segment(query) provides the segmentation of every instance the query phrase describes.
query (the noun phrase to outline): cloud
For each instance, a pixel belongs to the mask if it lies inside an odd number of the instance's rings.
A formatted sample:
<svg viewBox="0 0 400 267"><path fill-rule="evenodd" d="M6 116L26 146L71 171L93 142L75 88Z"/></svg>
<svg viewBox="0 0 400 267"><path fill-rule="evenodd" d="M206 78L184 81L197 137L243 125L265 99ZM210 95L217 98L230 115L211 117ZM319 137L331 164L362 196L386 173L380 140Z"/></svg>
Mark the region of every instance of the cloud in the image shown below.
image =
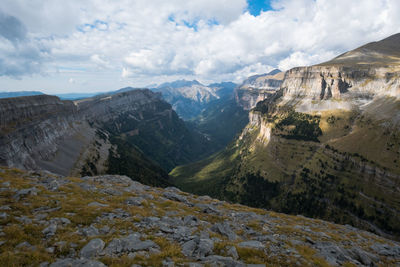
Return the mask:
<svg viewBox="0 0 400 267"><path fill-rule="evenodd" d="M89 0L85 1L73 0L61 2L50 0L3 0L0 4L0 42L0 75L22 78L22 84L25 76L36 72L45 75L68 75L57 71L61 66L65 69L79 69L79 79L89 81L85 88L97 89L103 85L93 82L101 77L114 77L116 86L128 83L135 86L161 82L175 78L199 79L204 81L239 80L256 73L266 72L274 68L288 69L294 66L316 64L368 42L379 40L399 31L400 27L400 2L396 0L365 0L359 1L337 0L272 0L273 10L263 11L257 16L249 14L246 0L170 0L143 0L129 1Z"/></svg>
<svg viewBox="0 0 400 267"><path fill-rule="evenodd" d="M26 28L16 17L8 15L0 11L0 36L12 42L13 43L24 40L26 37L26 32L27 32Z"/></svg>
<svg viewBox="0 0 400 267"><path fill-rule="evenodd" d="M41 72L42 63L48 53L48 50L32 39L28 36L26 27L19 19L11 15L4 13L0 8L0 76L10 76L15 78L19 78L24 75Z"/></svg>

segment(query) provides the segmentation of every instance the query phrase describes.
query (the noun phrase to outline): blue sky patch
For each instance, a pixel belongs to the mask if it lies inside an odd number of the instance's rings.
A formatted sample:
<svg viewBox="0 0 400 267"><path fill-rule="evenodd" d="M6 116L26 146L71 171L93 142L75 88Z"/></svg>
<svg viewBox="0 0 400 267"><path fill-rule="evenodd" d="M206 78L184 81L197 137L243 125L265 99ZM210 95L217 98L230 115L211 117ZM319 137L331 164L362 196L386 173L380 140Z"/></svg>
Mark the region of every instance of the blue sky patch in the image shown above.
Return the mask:
<svg viewBox="0 0 400 267"><path fill-rule="evenodd" d="M254 16L258 16L261 12L261 11L265 11L272 10L271 4L271 0L247 0L248 6L248 10L250 14Z"/></svg>

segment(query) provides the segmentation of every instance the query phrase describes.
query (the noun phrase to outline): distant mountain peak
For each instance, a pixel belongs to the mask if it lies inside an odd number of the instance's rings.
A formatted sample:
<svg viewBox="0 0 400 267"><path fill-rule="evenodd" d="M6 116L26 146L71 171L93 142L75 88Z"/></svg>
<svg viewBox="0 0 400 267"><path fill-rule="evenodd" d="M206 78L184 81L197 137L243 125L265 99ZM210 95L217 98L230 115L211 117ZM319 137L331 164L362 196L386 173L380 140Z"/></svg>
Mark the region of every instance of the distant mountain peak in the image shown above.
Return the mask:
<svg viewBox="0 0 400 267"><path fill-rule="evenodd" d="M189 81L189 80L182 79L180 80L175 80L177 81L163 83L156 88L172 87L171 88L189 87L195 85L202 85L201 83L196 80Z"/></svg>

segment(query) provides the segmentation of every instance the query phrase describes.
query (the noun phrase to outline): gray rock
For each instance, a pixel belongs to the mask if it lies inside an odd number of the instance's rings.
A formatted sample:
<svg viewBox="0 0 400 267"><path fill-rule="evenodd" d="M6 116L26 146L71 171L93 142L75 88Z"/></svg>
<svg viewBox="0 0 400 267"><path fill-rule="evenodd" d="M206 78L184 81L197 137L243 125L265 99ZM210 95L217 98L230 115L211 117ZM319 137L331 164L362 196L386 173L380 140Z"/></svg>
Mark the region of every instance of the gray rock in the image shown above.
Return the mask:
<svg viewBox="0 0 400 267"><path fill-rule="evenodd" d="M329 264L334 265L340 265L344 262L348 261L352 261L352 259L347 251L344 249L331 242L316 242L314 246L313 247L318 249L319 253L318 254L326 260Z"/></svg>
<svg viewBox="0 0 400 267"><path fill-rule="evenodd" d="M66 179L58 178L56 179L51 177L47 177L49 178L41 179L40 184L44 186L47 189L51 191L57 191L61 185L68 183L68 180Z"/></svg>
<svg viewBox="0 0 400 267"><path fill-rule="evenodd" d="M227 255L232 257L232 258L236 260L240 257L239 256L237 252L236 247L232 246L230 246L229 248L228 246Z"/></svg>
<svg viewBox="0 0 400 267"><path fill-rule="evenodd" d="M92 202L87 205L90 207L106 207L110 206L108 204L104 204L97 202Z"/></svg>
<svg viewBox="0 0 400 267"><path fill-rule="evenodd" d="M357 260L359 262L364 265L368 266L372 266L374 262L378 262L378 258L374 255L365 251L358 247L353 247L353 248L349 250L349 252L353 259Z"/></svg>
<svg viewBox="0 0 400 267"><path fill-rule="evenodd" d="M163 190L177 193L182 192L181 190L175 187L172 186L168 187L167 187Z"/></svg>
<svg viewBox="0 0 400 267"><path fill-rule="evenodd" d="M78 186L82 189L88 191L96 191L97 189L97 187L91 184L87 183L78 183Z"/></svg>
<svg viewBox="0 0 400 267"><path fill-rule="evenodd" d="M188 203L188 202L187 198L183 196L176 193L171 192L167 191L168 192L164 192L163 195L166 198L170 200L186 203Z"/></svg>
<svg viewBox="0 0 400 267"><path fill-rule="evenodd" d="M370 246L370 248L376 253L383 256L389 256L397 258L400 258L400 247L398 246L391 246L387 244L380 244L376 243Z"/></svg>
<svg viewBox="0 0 400 267"><path fill-rule="evenodd" d="M198 220L195 216L191 215L188 215L184 217L183 221L184 225L189 226L194 226L198 225Z"/></svg>
<svg viewBox="0 0 400 267"><path fill-rule="evenodd" d="M55 252L55 247L49 247L45 249L46 252L52 254Z"/></svg>
<svg viewBox="0 0 400 267"><path fill-rule="evenodd" d="M39 190L35 187L31 187L33 188L30 188L18 190L14 196L15 199L19 200L21 198L25 197L29 195L37 195L37 193L41 190Z"/></svg>
<svg viewBox="0 0 400 267"><path fill-rule="evenodd" d="M197 197L197 200L200 201L205 202L213 200L210 196L204 195L205 196L201 196Z"/></svg>
<svg viewBox="0 0 400 267"><path fill-rule="evenodd" d="M203 261L203 262L208 263L213 263L224 264L221 266L230 267L246 267L246 265L241 262L237 261L230 257L225 257L217 255L213 255L206 257Z"/></svg>
<svg viewBox="0 0 400 267"><path fill-rule="evenodd" d="M10 206L6 205L2 206L1 205L0 210L11 210Z"/></svg>
<svg viewBox="0 0 400 267"><path fill-rule="evenodd" d="M211 205L209 204L198 203L193 206L197 207L200 208L200 209L203 213L210 214L220 215L221 213L220 211Z"/></svg>
<svg viewBox="0 0 400 267"><path fill-rule="evenodd" d="M65 258L67 259L62 259L58 260L50 265L50 267L105 267L107 266L98 261L85 259L79 259Z"/></svg>
<svg viewBox="0 0 400 267"><path fill-rule="evenodd" d="M120 191L114 188L110 187L100 190L100 192L106 194L116 196L121 196L123 193Z"/></svg>
<svg viewBox="0 0 400 267"><path fill-rule="evenodd" d="M38 208L37 208L32 211L35 213L39 212L44 213L49 213L60 210L61 208L62 207L57 207L51 208L47 206L43 206Z"/></svg>
<svg viewBox="0 0 400 267"><path fill-rule="evenodd" d="M168 226L170 225L162 224L161 224L159 228L162 232L171 234L175 232L176 231L172 228Z"/></svg>
<svg viewBox="0 0 400 267"><path fill-rule="evenodd" d="M210 239L200 239L200 240L194 253L193 254L194 257L199 258L204 258L204 257L209 255L213 253L212 252L214 247L214 242Z"/></svg>
<svg viewBox="0 0 400 267"><path fill-rule="evenodd" d="M150 226L154 225L158 225L158 224L160 220L160 218L156 217L144 217L146 218L142 219L142 223L145 225L150 225Z"/></svg>
<svg viewBox="0 0 400 267"><path fill-rule="evenodd" d="M80 252L80 256L83 258L92 258L98 256L102 251L105 245L104 241L98 238L92 240L82 248Z"/></svg>
<svg viewBox="0 0 400 267"><path fill-rule="evenodd" d="M306 242L307 242L313 245L314 243L315 245L314 239L313 241L310 237L306 237Z"/></svg>
<svg viewBox="0 0 400 267"><path fill-rule="evenodd" d="M20 243L14 248L18 249L23 248L28 248L32 247L30 243L26 241Z"/></svg>
<svg viewBox="0 0 400 267"><path fill-rule="evenodd" d="M233 232L231 228L227 222L222 222L224 223L218 223L214 224L211 228L211 230L227 237L228 237L228 239L232 241L237 239L237 235Z"/></svg>
<svg viewBox="0 0 400 267"><path fill-rule="evenodd" d="M146 201L143 197L131 197L127 199L126 198L125 204L129 205L140 206Z"/></svg>
<svg viewBox="0 0 400 267"><path fill-rule="evenodd" d="M155 248L159 246L151 240L144 240L146 241L139 242L132 246L133 251L146 250L151 248Z"/></svg>
<svg viewBox="0 0 400 267"><path fill-rule="evenodd" d="M191 257L193 254L196 248L197 244L195 240L191 240L189 241L188 241L182 245L182 254L186 256L187 257Z"/></svg>
<svg viewBox="0 0 400 267"><path fill-rule="evenodd" d="M49 237L54 236L57 230L57 224L53 223L51 224L42 231L43 234L47 237Z"/></svg>
<svg viewBox="0 0 400 267"><path fill-rule="evenodd" d="M80 233L85 236L87 237L91 237L99 235L99 232L97 228L93 226L88 226L90 227L86 227L80 230Z"/></svg>
<svg viewBox="0 0 400 267"><path fill-rule="evenodd" d="M117 238L112 240L108 245L104 251L105 255L111 256L120 254L121 253L126 253L147 250L151 248L158 248L157 244L150 240L141 241L138 234L130 234L130 235L124 238Z"/></svg>
<svg viewBox="0 0 400 267"><path fill-rule="evenodd" d="M123 252L124 248L124 244L122 240L120 239L113 239L107 246L104 251L105 255L110 256L117 255Z"/></svg>
<svg viewBox="0 0 400 267"><path fill-rule="evenodd" d="M184 226L180 226L175 229L175 233L173 234L173 238L176 240L186 240L191 236L193 231L192 228L191 228Z"/></svg>
<svg viewBox="0 0 400 267"><path fill-rule="evenodd" d="M39 221L44 219L48 217L48 214L46 213L39 213L41 214L36 214L34 218L34 220Z"/></svg>
<svg viewBox="0 0 400 267"><path fill-rule="evenodd" d="M258 249L264 249L265 246L261 243L261 242L253 240L251 241L245 241L238 244L239 247L249 248Z"/></svg>
<svg viewBox="0 0 400 267"><path fill-rule="evenodd" d="M72 222L67 218L62 218L64 217L60 218L56 217L57 218L52 218L50 221L51 224L63 225L64 226L69 224Z"/></svg>
<svg viewBox="0 0 400 267"><path fill-rule="evenodd" d="M102 234L108 234L110 231L111 230L109 226L106 225L100 229L99 232Z"/></svg>
<svg viewBox="0 0 400 267"><path fill-rule="evenodd" d="M7 219L8 215L6 212L1 212L0 215L0 219L3 220Z"/></svg>

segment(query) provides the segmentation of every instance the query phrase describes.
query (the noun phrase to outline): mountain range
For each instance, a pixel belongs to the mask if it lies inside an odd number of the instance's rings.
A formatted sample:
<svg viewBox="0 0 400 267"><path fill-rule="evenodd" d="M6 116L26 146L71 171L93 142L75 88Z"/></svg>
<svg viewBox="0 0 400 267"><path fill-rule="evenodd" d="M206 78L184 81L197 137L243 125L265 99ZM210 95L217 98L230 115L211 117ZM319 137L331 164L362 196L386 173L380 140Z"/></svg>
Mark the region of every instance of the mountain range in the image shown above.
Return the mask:
<svg viewBox="0 0 400 267"><path fill-rule="evenodd" d="M211 102L225 98L231 94L236 86L236 84L229 82L216 83L206 86L195 80L192 81L180 80L172 82L164 83L155 88L152 88L153 91L161 93L166 101L170 103L179 116L185 120L190 120L200 115L203 110L207 110Z"/></svg>
<svg viewBox="0 0 400 267"><path fill-rule="evenodd" d="M177 264L193 266L245 266L249 264L261 264L297 266L395 266L400 264L400 246L395 240L400 239L400 33L383 40L367 44L320 64L251 76L239 85L227 82L204 85L197 81L177 80L149 89L128 87L104 93L84 95L63 95L70 100L33 91L6 94L0 101L0 236L0 264L35 265L49 263L53 266L128 266L135 264L150 266L173 266Z"/></svg>

